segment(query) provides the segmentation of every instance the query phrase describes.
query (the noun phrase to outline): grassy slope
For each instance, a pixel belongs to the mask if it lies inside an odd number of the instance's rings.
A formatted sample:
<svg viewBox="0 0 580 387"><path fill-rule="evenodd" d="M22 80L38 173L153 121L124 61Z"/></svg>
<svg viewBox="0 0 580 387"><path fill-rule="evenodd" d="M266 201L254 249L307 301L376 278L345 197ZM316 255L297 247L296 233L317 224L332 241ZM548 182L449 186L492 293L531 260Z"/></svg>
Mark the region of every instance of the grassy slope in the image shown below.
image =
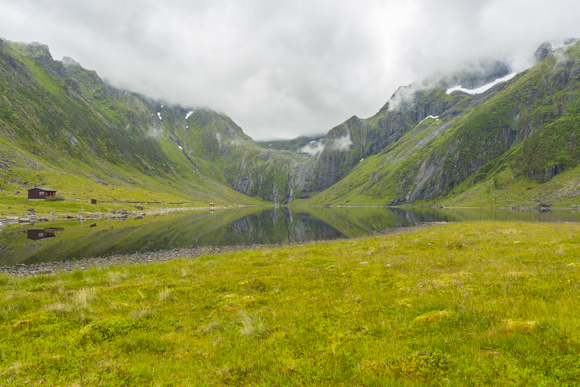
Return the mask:
<svg viewBox="0 0 580 387"><path fill-rule="evenodd" d="M189 128L184 142L187 148L200 164L200 168L217 181L224 182L245 179L250 181L247 194L252 197L263 197L278 203L283 203L285 195L288 189L289 175L300 163L306 161L307 157L290 152L266 149L258 145L249 137L228 117L212 111L197 110L188 120ZM278 194L274 195L274 187L277 187Z"/></svg>
<svg viewBox="0 0 580 387"><path fill-rule="evenodd" d="M442 384L473 386L537 385L574 386L580 377L580 319L576 312L580 306L578 224L476 222L451 224L397 235L207 257L155 265L97 270L23 279L0 276L0 349L3 353L0 374L7 384L80 385L326 385L437 386Z"/></svg>
<svg viewBox="0 0 580 387"><path fill-rule="evenodd" d="M554 92L556 86L570 69L559 65L563 58L554 56L549 58L536 67L512 80L499 92L467 111L454 122L450 128L435 136L424 145L420 142L446 120L427 120L408 133L395 144L378 155L365 159L349 176L305 203L322 204L385 205L408 191L413 192L415 185L403 190L400 185L406 179L417 174L422 162L444 156L443 175L455 174L467 176L457 186L451 187L440 197L431 200L428 204L440 204L462 206L480 206L533 205L542 202L565 206L578 202L578 196L580 148L574 139L579 137L580 107L580 90L577 80L571 82L568 88ZM504 153L502 141L498 141L510 125L520 138L511 149ZM546 182L544 178L544 170L555 165L564 173ZM474 159L490 160L472 174L463 172ZM567 49L566 55L576 60L576 67L580 53L580 44ZM540 126L529 138L520 143L525 131L530 129L525 126ZM512 123L514 111L519 111L517 120ZM459 144L456 153L447 151L455 148ZM426 204L415 201L415 205Z"/></svg>
<svg viewBox="0 0 580 387"><path fill-rule="evenodd" d="M347 177L323 192L316 195L311 199L306 201L297 201L297 203L319 204L380 205L385 205L389 203L401 194L397 189L402 179L407 176L411 168L415 166L429 151L428 147L424 146L409 154L404 153L414 150L414 146L443 124L443 120L428 119L404 135L400 140L377 155L366 157ZM429 145L442 141L445 132L432 140ZM403 163L399 160L404 157Z"/></svg>
<svg viewBox="0 0 580 387"><path fill-rule="evenodd" d="M9 192L22 191L36 184L42 184L58 190L68 197L75 195L84 199L94 197L98 199L143 202L149 201L206 203L210 201L228 203L257 203L262 201L248 198L223 184L217 183L196 171L174 142L164 135L156 140L147 135L148 128L128 120L146 114L143 104L135 95L119 99L112 98L110 89L93 73L79 67L68 81L79 83L82 94L75 94L61 78L55 76L50 66L58 66L60 62L45 63L34 60L37 51L31 54L23 45L4 45L3 48L29 79L8 71L3 72L2 92L10 96L10 101L1 104L0 128L7 134L0 142L0 153L9 168L0 168L4 183L0 182L0 188L6 196ZM169 112L168 122L154 125L165 125L168 134L172 125ZM74 146L70 136L74 136L78 141Z"/></svg>

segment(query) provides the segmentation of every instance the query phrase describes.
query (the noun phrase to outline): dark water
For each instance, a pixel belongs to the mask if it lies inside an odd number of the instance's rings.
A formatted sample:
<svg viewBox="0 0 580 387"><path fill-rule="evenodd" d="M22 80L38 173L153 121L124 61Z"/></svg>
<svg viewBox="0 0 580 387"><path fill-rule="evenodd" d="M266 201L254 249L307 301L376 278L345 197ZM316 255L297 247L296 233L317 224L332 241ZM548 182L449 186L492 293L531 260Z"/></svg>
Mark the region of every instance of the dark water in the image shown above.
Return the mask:
<svg viewBox="0 0 580 387"><path fill-rule="evenodd" d="M44 222L31 225L5 224L0 232L0 266L8 266L23 263L27 264L48 261L74 260L83 258L201 246L247 246L259 244L283 244L357 237L367 235L387 229L412 226L424 222L483 220L516 221L580 222L580 212L568 210L549 212L479 209L414 209L386 208L256 207L238 209L218 210L214 212L195 212L158 216L150 216L139 219L113 220L103 219L84 222L74 221Z"/></svg>

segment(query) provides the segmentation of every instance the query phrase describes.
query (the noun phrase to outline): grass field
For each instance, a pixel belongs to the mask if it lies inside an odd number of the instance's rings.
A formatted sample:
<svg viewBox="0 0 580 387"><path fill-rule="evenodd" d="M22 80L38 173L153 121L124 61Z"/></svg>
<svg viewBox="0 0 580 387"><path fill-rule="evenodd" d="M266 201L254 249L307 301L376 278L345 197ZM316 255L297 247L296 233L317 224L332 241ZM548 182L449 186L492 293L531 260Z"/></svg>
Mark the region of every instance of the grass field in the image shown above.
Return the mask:
<svg viewBox="0 0 580 387"><path fill-rule="evenodd" d="M54 211L54 215L66 215L97 212L106 212L111 209L120 210L135 211L135 205L151 210L174 207L208 207L211 202L216 205L257 204L266 203L258 198L250 198L224 187L215 187L221 190L220 195L208 192L198 196L187 191L183 191L170 180L159 181L148 177L149 189L126 183L119 182L113 183L98 183L86 178L49 171L35 172L24 169L10 171L22 179L28 180L27 185L19 184L0 184L0 216L23 216L27 209L33 208L38 216L48 216ZM27 190L46 181L53 182L43 186L54 190L65 200L59 201L29 201ZM91 204L91 199L96 199L98 204ZM2 177L0 172L0 181Z"/></svg>
<svg viewBox="0 0 580 387"><path fill-rule="evenodd" d="M29 278L0 277L0 385L85 386L185 386L198 385L311 386L577 386L580 379L580 274L580 225L559 223L465 222L425 228L406 233L274 249L264 249L132 267L119 267Z"/></svg>

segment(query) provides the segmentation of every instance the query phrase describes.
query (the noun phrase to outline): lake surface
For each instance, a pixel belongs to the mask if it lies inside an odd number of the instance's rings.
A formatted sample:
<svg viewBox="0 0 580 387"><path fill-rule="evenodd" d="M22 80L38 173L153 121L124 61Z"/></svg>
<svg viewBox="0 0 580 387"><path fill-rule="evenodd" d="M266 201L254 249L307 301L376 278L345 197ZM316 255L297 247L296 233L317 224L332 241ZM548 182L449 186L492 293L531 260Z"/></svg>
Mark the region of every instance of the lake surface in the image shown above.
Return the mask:
<svg viewBox="0 0 580 387"><path fill-rule="evenodd" d="M580 222L580 212L573 210L557 210L549 212L485 209L411 209L362 207L344 208L303 207L246 207L237 209L219 209L214 212L193 211L176 214L117 220L101 219L81 222L75 221L39 222L33 225L5 224L0 232L0 266L9 266L22 263L27 264L50 261L78 260L84 258L202 246L248 246L260 244L283 244L359 237L388 229L412 226L424 222L449 222L475 220L570 222Z"/></svg>

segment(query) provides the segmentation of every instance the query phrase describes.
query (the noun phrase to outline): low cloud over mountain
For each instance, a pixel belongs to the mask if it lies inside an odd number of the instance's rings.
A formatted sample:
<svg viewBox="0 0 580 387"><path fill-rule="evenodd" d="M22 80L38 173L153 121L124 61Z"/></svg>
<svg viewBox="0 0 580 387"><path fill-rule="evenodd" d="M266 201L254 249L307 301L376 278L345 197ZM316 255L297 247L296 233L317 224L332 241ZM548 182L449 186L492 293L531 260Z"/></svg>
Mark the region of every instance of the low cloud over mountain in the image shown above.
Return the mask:
<svg viewBox="0 0 580 387"><path fill-rule="evenodd" d="M580 35L580 2L569 0L556 1L538 0L489 0L473 2L447 0L434 2L428 0L355 2L308 1L276 2L257 0L244 2L206 1L91 1L55 0L51 1L5 0L0 5L0 35L12 40L40 41L49 45L55 58L68 55L86 67L95 70L113 84L189 106L207 106L225 112L241 124L246 133L257 139L294 137L307 134L323 133L354 114L361 117L370 116L387 101L398 86L410 83L436 72L452 70L462 63L488 57L506 59L517 72L529 65L530 55L542 41Z"/></svg>

